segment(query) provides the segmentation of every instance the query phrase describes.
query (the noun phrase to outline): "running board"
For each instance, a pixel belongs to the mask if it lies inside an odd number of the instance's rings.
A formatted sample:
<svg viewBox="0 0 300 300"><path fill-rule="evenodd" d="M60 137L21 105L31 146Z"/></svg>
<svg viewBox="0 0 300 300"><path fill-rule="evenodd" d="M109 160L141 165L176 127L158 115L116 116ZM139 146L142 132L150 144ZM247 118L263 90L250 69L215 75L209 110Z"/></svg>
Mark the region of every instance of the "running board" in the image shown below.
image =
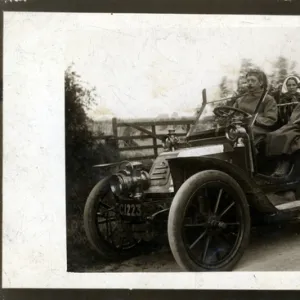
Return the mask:
<svg viewBox="0 0 300 300"><path fill-rule="evenodd" d="M296 201L284 203L276 206L277 209L280 210L286 210L291 209L300 208L300 200L296 200Z"/></svg>

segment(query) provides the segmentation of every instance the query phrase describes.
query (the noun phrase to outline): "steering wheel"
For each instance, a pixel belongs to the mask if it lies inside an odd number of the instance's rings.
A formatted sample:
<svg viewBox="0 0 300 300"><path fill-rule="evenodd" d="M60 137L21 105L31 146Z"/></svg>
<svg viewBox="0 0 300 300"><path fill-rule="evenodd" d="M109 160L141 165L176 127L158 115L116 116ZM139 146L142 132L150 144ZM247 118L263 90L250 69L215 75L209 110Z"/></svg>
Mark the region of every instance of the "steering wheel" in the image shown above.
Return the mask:
<svg viewBox="0 0 300 300"><path fill-rule="evenodd" d="M219 117L226 118L231 117L236 114L241 114L245 117L243 118L250 118L251 116L252 115L240 109L229 106L218 106L220 107L216 107L213 111L215 115Z"/></svg>

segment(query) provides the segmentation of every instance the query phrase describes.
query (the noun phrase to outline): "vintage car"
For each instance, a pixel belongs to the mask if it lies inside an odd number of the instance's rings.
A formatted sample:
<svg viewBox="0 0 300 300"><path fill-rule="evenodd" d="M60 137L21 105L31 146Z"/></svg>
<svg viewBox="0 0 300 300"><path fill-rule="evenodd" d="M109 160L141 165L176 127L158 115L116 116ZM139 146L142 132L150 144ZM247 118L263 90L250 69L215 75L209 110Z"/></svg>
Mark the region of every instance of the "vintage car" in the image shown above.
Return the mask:
<svg viewBox="0 0 300 300"><path fill-rule="evenodd" d="M172 131L164 140L165 150L158 155L149 172L145 171L141 163L127 161L111 164L94 166L101 168L108 168L108 174L95 185L87 199L84 214L84 225L89 242L102 258L112 261L122 260L137 255L150 244L162 240L166 240L177 263L185 271L232 271L245 251L249 242L251 227L267 223L297 220L300 210L300 163L299 155L295 155L289 174L284 177L273 178L271 174L276 166L276 161L265 157L263 151L256 152L253 141L253 127L258 113L251 115L232 106L228 100L208 101L205 88L202 93L203 100L193 125L183 140L178 140ZM257 106L256 112L269 91L265 89Z"/></svg>

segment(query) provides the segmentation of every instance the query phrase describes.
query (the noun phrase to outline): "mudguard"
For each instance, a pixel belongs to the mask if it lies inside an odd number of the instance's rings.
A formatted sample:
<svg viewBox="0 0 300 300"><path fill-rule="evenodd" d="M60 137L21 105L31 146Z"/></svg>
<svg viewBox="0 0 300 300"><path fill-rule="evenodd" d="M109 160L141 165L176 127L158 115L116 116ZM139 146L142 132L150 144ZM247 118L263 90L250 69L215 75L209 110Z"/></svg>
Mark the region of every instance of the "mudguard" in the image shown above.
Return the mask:
<svg viewBox="0 0 300 300"><path fill-rule="evenodd" d="M203 157L179 157L167 158L174 186L174 190L175 194L185 180L194 174L201 171L211 169L222 171L233 177L242 187L247 197L250 206L251 206L260 212L267 213L273 213L278 212L276 208L268 199L264 194L260 188L256 184L248 175L245 170L241 169L239 166L231 164L229 161L225 161L219 158L201 156Z"/></svg>

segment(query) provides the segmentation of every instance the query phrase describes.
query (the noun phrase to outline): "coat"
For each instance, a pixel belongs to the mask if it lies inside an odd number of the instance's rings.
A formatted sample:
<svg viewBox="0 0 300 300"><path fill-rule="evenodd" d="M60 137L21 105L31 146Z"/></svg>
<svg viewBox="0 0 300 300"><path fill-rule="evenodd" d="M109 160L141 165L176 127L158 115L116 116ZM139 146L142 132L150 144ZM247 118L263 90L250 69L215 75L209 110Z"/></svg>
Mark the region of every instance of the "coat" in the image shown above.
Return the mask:
<svg viewBox="0 0 300 300"><path fill-rule="evenodd" d="M288 123L289 119L290 118L293 111L296 106L297 105L291 105L287 106L283 106L279 107L279 114L280 122L284 124ZM291 95L290 93L287 93L280 96L279 104L282 104L294 102L300 102L300 93L296 93L295 95Z"/></svg>
<svg viewBox="0 0 300 300"><path fill-rule="evenodd" d="M267 134L266 139L266 155L268 156L289 155L300 149L300 103L296 105L296 106L292 112L291 116L287 124L275 131Z"/></svg>
<svg viewBox="0 0 300 300"><path fill-rule="evenodd" d="M261 103L256 120L253 128L254 140L254 144L257 145L260 141L264 139L267 133L271 131L273 126L277 123L278 113L277 104L275 100L271 95L267 95L265 98L263 103ZM255 92L251 93L249 92L240 98L236 100L234 107L238 108L252 115L254 113L263 91L262 90Z"/></svg>

